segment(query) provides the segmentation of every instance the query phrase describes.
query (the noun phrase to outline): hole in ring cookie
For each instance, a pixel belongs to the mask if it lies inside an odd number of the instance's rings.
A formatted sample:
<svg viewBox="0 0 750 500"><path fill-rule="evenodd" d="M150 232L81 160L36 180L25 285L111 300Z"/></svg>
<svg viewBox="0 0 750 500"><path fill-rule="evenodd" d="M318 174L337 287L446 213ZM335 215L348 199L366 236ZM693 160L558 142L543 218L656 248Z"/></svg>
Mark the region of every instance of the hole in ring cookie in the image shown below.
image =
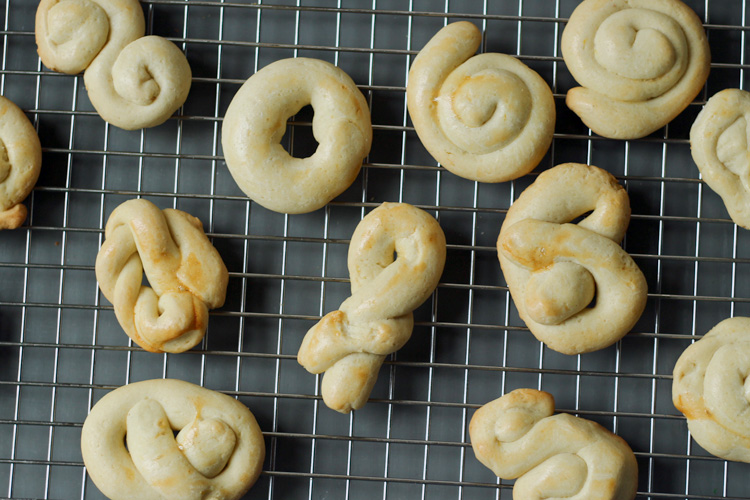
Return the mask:
<svg viewBox="0 0 750 500"><path fill-rule="evenodd" d="M314 111L310 104L302 107L298 112L287 119L286 131L281 140L282 147L292 156L296 158L309 158L314 154L319 145L313 134L312 123Z"/></svg>

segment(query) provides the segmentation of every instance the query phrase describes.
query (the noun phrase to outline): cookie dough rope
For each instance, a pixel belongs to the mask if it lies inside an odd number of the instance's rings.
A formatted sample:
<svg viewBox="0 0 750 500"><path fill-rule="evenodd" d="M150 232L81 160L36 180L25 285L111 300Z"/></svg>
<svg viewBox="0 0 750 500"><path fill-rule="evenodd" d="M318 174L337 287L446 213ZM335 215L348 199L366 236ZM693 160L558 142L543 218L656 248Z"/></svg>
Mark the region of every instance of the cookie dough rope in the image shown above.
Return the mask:
<svg viewBox="0 0 750 500"><path fill-rule="evenodd" d="M343 413L360 408L365 404L376 381L379 370L386 356L400 349L410 338L413 327L413 311L428 298L436 287L444 266L446 255L445 237L437 221L425 212L408 204L384 203L365 217L356 228L351 240L348 258L352 295L343 302L339 309L328 314L307 332L298 353L298 362L311 373L324 373L321 390L326 406Z"/></svg>
<svg viewBox="0 0 750 500"><path fill-rule="evenodd" d="M747 398L747 380L750 375L750 318L736 317L722 321L708 332L703 338L688 347L682 354L675 365L673 375L672 397L675 407L686 416L692 436L701 446L714 455L730 460L750 462L750 403Z"/></svg>
<svg viewBox="0 0 750 500"><path fill-rule="evenodd" d="M106 225L105 238L96 260L96 276L103 294L113 304L117 318L125 331L138 345L151 352L182 352L195 346L204 336L208 321L208 310L223 305L227 288L228 272L218 253L205 235L199 220L182 211L170 209L162 210L146 200L137 199L125 202L113 211ZM152 288L141 285L144 270Z"/></svg>
<svg viewBox="0 0 750 500"><path fill-rule="evenodd" d="M257 479L261 471L265 450L262 434L254 417L247 407L233 398L183 381L166 379L138 382L121 387L107 394L95 405L84 423L81 435L81 450L89 475L100 490L111 499L196 499L212 498L239 499ZM176 437L172 430L179 431Z"/></svg>
<svg viewBox="0 0 750 500"><path fill-rule="evenodd" d="M750 92L737 89L726 89L712 96L696 119L690 131L690 140L692 156L702 175L703 180L716 192L720 195L732 219L740 226L750 230L750 161L748 154L750 143L748 139L748 123L750 119Z"/></svg>
<svg viewBox="0 0 750 500"><path fill-rule="evenodd" d="M595 132L606 137L620 139L633 139L643 137L664 126L678 115L699 93L709 75L710 53L706 36L699 18L691 9L678 0L585 0L573 12L563 32L561 46L565 62L572 75L581 86L572 89L567 93L566 104Z"/></svg>
<svg viewBox="0 0 750 500"><path fill-rule="evenodd" d="M631 500L635 497L637 484L637 463L634 455L627 443L596 423L566 414L554 415L554 398L546 392L529 389L518 389L481 407L472 417L469 429L472 447L478 460L499 477L506 479L516 479L512 497L525 499L562 498L573 500Z"/></svg>
<svg viewBox="0 0 750 500"><path fill-rule="evenodd" d="M35 129L21 109L8 99L0 96L0 229L15 229L23 223L27 216L27 209L21 202L28 196L36 182L40 172L42 157L40 141Z"/></svg>
<svg viewBox="0 0 750 500"><path fill-rule="evenodd" d="M610 174L596 167L579 164L563 164L541 174L509 209L497 242L498 256L503 272L520 315L534 335L552 349L567 354L577 354L602 349L617 341L633 327L645 307L647 296L647 285L643 274L629 255L619 246L629 222L630 210L627 193ZM565 224L590 211L589 215L576 225ZM595 307L588 307L595 295Z"/></svg>
<svg viewBox="0 0 750 500"><path fill-rule="evenodd" d="M448 25L439 31L418 54L410 70L407 91L408 109L416 131L427 150L448 170L461 177L484 182L501 182L517 178L531 171L542 159L552 141L555 121L555 108L553 96L546 82L535 72L513 57L504 54L492 53L474 55L481 42L481 32L470 22L457 22Z"/></svg>
<svg viewBox="0 0 750 500"><path fill-rule="evenodd" d="M162 37L145 36L145 23L140 3L136 0L42 0L37 10L35 31L39 55L46 66L56 71L75 75L85 70L84 81L93 106L104 120L123 129L132 130L159 125L172 115L186 100L191 84L191 71L185 56L179 48Z"/></svg>

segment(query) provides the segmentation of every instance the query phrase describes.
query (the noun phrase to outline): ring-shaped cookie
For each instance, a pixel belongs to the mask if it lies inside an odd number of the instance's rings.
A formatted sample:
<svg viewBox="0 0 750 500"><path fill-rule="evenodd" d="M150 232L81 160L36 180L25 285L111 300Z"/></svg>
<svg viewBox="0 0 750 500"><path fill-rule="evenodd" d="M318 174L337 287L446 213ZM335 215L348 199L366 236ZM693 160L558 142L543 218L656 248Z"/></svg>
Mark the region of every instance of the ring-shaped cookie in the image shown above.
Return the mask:
<svg viewBox="0 0 750 500"><path fill-rule="evenodd" d="M259 204L271 210L284 213L306 213L319 209L348 188L358 175L363 160L369 152L372 140L372 127L367 102L352 80L344 71L325 61L305 58L279 60L265 67L249 78L237 93L230 104L222 125L222 144L227 165L231 174L242 191ZM307 158L297 158L290 156L280 143L285 132L287 119L308 104L313 108L312 132L318 143L315 153Z"/></svg>
<svg viewBox="0 0 750 500"><path fill-rule="evenodd" d="M437 285L445 264L446 252L445 236L438 222L426 212L406 203L384 203L366 216L357 226L351 240L348 256L352 295L343 302L337 310L327 314L306 333L298 353L298 362L311 373L325 372L321 386L323 400L329 408L344 413L361 408L366 403L386 356L400 349L410 338L413 328L413 310L427 300Z"/></svg>
<svg viewBox="0 0 750 500"><path fill-rule="evenodd" d="M673 376L672 395L674 406L687 417L688 427L695 441L712 454L725 459L750 463L750 402L748 398L748 388L750 377L750 317L734 317L722 321L709 331L703 338L692 344L682 353L674 367Z"/></svg>
<svg viewBox="0 0 750 500"><path fill-rule="evenodd" d="M489 53L474 55L481 42L481 32L473 23L463 21L450 24L441 29L418 54L411 66L407 88L408 110L417 133L424 146L441 165L460 177L483 182L502 182L521 177L535 168L543 158L552 141L556 115L553 95L547 83L534 71L515 58L505 54Z"/></svg>
<svg viewBox="0 0 750 500"><path fill-rule="evenodd" d="M145 36L145 21L139 0L42 0L37 8L35 32L39 55L44 65L53 70L69 74L84 72L84 81L91 103L105 121L123 129L130 130L156 126L167 120L186 100L190 89L192 76L190 67L184 54L176 45L159 36Z"/></svg>
<svg viewBox="0 0 750 500"><path fill-rule="evenodd" d="M691 154L702 175L702 179L721 197L733 221L746 229L750 229L750 142L748 138L750 117L750 92L737 89L725 89L711 97L694 122L690 132Z"/></svg>
<svg viewBox="0 0 750 500"><path fill-rule="evenodd" d="M581 86L569 90L565 102L588 127L601 136L617 139L634 139L643 137L661 128L681 113L700 91L707 79L710 67L710 51L701 20L691 9L679 0L583 0L573 12L562 34L561 47L565 62L572 75Z"/></svg>
<svg viewBox="0 0 750 500"><path fill-rule="evenodd" d="M265 452L263 436L254 416L247 407L232 397L179 380L159 379L133 383L119 388L102 397L90 411L81 431L81 452L89 475L100 491L113 500L189 500L214 499L231 500L241 498L256 481L261 471Z"/></svg>
<svg viewBox="0 0 750 500"><path fill-rule="evenodd" d="M636 496L638 466L634 454L626 442L595 422L565 414L554 415L554 399L549 393L531 389L518 389L488 403L477 410L471 420L469 428L472 447L478 460L501 479L516 479L513 490L513 498L517 500L540 499L592 500L631 500Z"/></svg>
<svg viewBox="0 0 750 500"><path fill-rule="evenodd" d="M635 324L645 308L647 297L647 284L644 276L631 257L619 245L626 231L630 216L630 207L627 193L611 174L594 166L570 163L557 166L540 174L534 183L526 189L508 210L497 241L498 256L504 276L520 316L534 336L553 350L566 354L579 354L605 348L623 337ZM589 212L577 225L569 223Z"/></svg>
<svg viewBox="0 0 750 500"><path fill-rule="evenodd" d="M0 96L0 229L15 229L23 223L27 216L27 208L21 203L31 191L39 177L42 158L41 146L39 138L34 127L21 109L8 99Z"/></svg>

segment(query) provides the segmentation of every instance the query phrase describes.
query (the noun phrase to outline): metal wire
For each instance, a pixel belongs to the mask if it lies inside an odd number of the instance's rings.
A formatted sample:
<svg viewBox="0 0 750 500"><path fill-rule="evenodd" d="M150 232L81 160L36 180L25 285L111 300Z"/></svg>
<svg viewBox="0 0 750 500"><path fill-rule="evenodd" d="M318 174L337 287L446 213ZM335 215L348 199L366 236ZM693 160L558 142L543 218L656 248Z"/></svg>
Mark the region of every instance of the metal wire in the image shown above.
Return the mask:
<svg viewBox="0 0 750 500"><path fill-rule="evenodd" d="M0 233L0 494L12 498L102 498L85 473L79 450L80 427L90 408L105 393L127 383L150 378L178 377L237 397L255 413L266 437L267 455L262 475L246 498L510 498L512 482L498 480L476 461L470 448L467 425L475 408L517 387L537 387L554 393L560 410L595 420L627 439L637 455L640 475L638 499L750 499L746 465L726 462L706 454L690 440L684 418L671 406L671 369L680 352L724 317L750 314L750 288L741 277L750 263L746 232L732 223L717 196L703 185L690 157L687 130L706 99L723 87L745 87L747 4L741 0L687 2L702 18L715 54L711 76L703 94L668 127L642 140L626 142L597 138L565 110L564 96L573 83L560 54L559 36L577 1L485 1L303 0L275 1L142 0L149 32L167 37L184 50L193 68L193 90L184 108L160 128L128 133L105 124L92 110L80 77L55 74L40 65L33 40L35 1L4 0L0 92L18 103L38 127L44 150L43 174L28 201L31 215L22 229ZM570 357L551 352L533 339L518 317L496 261L494 242L506 211L537 173L500 186L466 182L442 170L419 144L406 112L405 93L409 66L423 44L442 25L461 18L478 24L485 34L481 50L511 53L542 73L552 88L560 115L552 149L536 172L566 161L593 163L614 173L630 193L633 215L625 245L646 275L650 290L647 311L632 333L615 346L597 353ZM354 78L372 107L374 147L353 187L321 211L301 217L273 214L248 201L229 177L219 144L221 122L228 102L247 77L275 59L298 56L323 58L342 67ZM349 295L345 253L355 223L382 201L407 201L437 216L448 237L448 267L434 296L418 310L413 340L386 362L368 406L349 416L334 414L321 403L319 379L297 366L295 352L306 330ZM175 356L144 353L123 335L109 303L98 293L93 266L108 215L117 204L131 197L146 197L160 205L179 208L199 216L230 270L229 299L222 309L212 312L207 338L193 351ZM290 120L285 145L292 154L311 150L310 118L304 112Z"/></svg>

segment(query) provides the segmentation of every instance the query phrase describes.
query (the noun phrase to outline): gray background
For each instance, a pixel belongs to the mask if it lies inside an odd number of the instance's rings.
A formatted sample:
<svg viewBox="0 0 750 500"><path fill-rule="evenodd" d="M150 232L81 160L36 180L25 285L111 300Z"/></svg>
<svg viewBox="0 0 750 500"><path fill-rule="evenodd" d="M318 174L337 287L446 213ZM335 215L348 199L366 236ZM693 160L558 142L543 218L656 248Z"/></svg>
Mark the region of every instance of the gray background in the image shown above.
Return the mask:
<svg viewBox="0 0 750 500"><path fill-rule="evenodd" d="M577 0L415 1L247 1L143 0L149 32L170 38L186 52L194 74L192 91L183 109L163 126L129 133L107 125L92 111L81 77L54 74L39 64L33 35L35 0L4 1L0 92L20 105L37 126L45 152L40 181L27 202L31 215L22 229L0 232L0 496L44 498L102 498L86 475L79 450L80 427L93 403L107 392L126 383L160 377L179 378L236 396L254 412L265 434L267 454L262 476L246 498L293 499L511 498L510 482L500 482L476 460L468 442L468 422L476 407L517 387L534 387L553 392L559 409L597 421L626 439L639 458L639 498L750 498L749 466L711 458L689 438L685 421L671 404L671 370L682 350L723 318L750 314L749 233L732 224L718 196L702 183L689 151L688 130L707 97L726 87L745 87L746 4L741 0L688 0L705 23L713 55L712 73L702 94L669 126L642 140L627 142L597 138L564 106L564 94L574 83L559 53L559 37ZM440 170L416 137L405 110L405 77L415 54L445 22L468 18L484 30L483 50L515 54L543 76L555 93L558 115L554 145L535 173L568 161L596 164L617 175L628 189L634 214L624 244L646 275L650 292L647 309L632 333L612 348L581 356L565 356L546 349L530 335L518 317L501 274L493 247L507 208L536 175L499 185L477 184ZM220 146L221 118L242 81L270 62L297 55L332 61L351 75L371 104L374 133L373 149L354 185L329 205L311 214L289 216L273 213L247 200L228 174ZM385 364L367 407L348 417L325 408L319 397L319 380L296 364L295 355L305 331L348 296L347 242L362 215L383 201L408 201L437 216L448 238L448 263L435 295L417 311L413 339ZM206 340L189 353L156 356L131 345L97 287L93 265L107 217L120 202L137 196L199 216L230 270L227 304L212 313ZM315 150L307 109L291 121L284 143L298 157Z"/></svg>

